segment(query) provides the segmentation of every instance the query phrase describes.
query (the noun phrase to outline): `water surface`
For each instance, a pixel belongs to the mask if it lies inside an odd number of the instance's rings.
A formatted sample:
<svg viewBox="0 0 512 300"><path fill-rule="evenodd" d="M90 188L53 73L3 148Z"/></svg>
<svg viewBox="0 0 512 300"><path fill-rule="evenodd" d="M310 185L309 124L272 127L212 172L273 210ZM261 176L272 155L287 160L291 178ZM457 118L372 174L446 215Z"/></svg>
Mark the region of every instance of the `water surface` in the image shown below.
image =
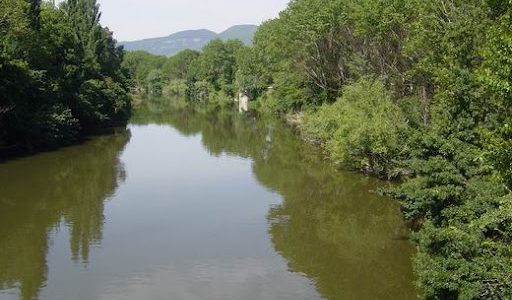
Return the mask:
<svg viewBox="0 0 512 300"><path fill-rule="evenodd" d="M34 156L0 163L0 299L88 300L195 299L229 300L251 299L387 299L415 299L411 261L413 250L407 239L407 232L395 203L374 193L379 183L365 176L337 171L319 158L316 150L302 143L291 130L277 123L232 114L168 109L154 103L139 110L127 129L117 129L111 134L94 137L84 144Z"/></svg>

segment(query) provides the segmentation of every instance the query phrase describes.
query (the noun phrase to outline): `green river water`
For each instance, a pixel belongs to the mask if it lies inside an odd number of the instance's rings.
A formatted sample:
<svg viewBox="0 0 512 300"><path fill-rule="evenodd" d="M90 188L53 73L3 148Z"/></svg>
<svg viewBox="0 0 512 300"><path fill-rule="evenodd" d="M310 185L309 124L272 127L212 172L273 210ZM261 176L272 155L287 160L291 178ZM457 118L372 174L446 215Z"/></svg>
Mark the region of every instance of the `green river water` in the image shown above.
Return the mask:
<svg viewBox="0 0 512 300"><path fill-rule="evenodd" d="M358 174L338 171L319 157L318 150L306 145L288 128L279 123L230 113L207 113L189 109L173 109L161 104L148 104L136 112L128 128L93 137L83 144L33 156L0 163L0 300L146 300L200 300L230 300L383 299L396 300L416 298L411 260L414 250L407 238L408 232L402 221L398 206L392 200L378 196L374 191L383 183Z"/></svg>

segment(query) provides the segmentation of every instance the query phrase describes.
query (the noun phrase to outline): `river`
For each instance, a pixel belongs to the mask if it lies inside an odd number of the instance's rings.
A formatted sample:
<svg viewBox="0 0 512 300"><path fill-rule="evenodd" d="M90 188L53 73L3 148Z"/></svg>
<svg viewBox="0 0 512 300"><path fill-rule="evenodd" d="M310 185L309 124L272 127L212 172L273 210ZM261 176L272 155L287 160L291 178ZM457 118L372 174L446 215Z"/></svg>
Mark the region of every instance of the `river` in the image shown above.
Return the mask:
<svg viewBox="0 0 512 300"><path fill-rule="evenodd" d="M416 298L411 259L415 250L407 240L408 233L396 203L374 193L383 183L355 173L338 171L318 155L318 150L303 143L292 130L275 121L267 121L227 112L215 113L182 108L172 108L164 100L138 109L128 127L93 137L81 145L0 163L0 300L168 300L229 300L384 299L395 300Z"/></svg>

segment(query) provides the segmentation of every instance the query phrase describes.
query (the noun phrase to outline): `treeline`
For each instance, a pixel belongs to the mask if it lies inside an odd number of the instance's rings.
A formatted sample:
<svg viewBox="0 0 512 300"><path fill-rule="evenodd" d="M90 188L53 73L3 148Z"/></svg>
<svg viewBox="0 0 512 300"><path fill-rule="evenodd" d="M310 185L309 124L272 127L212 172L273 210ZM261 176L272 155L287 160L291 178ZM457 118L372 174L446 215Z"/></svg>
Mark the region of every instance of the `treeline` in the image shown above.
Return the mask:
<svg viewBox="0 0 512 300"><path fill-rule="evenodd" d="M414 261L419 290L423 299L512 299L512 128L512 4L507 0L330 0L292 0L286 10L277 18L264 23L256 34L253 47L230 48L216 40L188 63L188 70L180 78L191 100L208 100L208 95L220 92L233 96L240 91L247 91L253 101L252 106L263 112L279 114L295 114L305 138L320 145L327 155L339 164L387 178L400 178L403 182L398 188L384 192L400 200L404 214L414 230L412 237L419 249ZM173 79L168 70L161 75ZM145 76L146 83L156 76Z"/></svg>
<svg viewBox="0 0 512 300"><path fill-rule="evenodd" d="M80 139L83 135L96 129L126 122L130 114L131 104L128 94L129 82L121 67L123 56L123 50L117 46L111 32L100 24L99 6L95 0L66 0L57 7L47 1L33 0L0 0L0 152L5 153L29 152L48 149L73 143Z"/></svg>
<svg viewBox="0 0 512 300"><path fill-rule="evenodd" d="M211 106L225 107L231 105L241 88L237 80L239 67L243 58L242 54L250 50L240 40L230 40L225 42L219 39L215 39L205 46L201 52L190 50L185 50L171 57L158 56L142 51L128 52L123 65L130 73L134 79L133 87L138 94L157 96L180 96L192 101L207 103Z"/></svg>

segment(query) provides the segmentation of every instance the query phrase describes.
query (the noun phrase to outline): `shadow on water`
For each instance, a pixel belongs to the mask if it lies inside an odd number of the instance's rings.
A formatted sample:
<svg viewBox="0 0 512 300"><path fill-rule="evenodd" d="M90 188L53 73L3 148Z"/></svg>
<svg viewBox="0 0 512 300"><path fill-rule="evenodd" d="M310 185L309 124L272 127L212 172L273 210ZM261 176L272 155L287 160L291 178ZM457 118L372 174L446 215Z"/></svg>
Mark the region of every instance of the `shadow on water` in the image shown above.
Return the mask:
<svg viewBox="0 0 512 300"><path fill-rule="evenodd" d="M385 183L361 175L336 170L318 155L318 150L302 142L291 129L275 120L263 120L228 112L213 113L202 108L185 108L180 105L174 109L163 100L159 103L154 102L139 108L132 122L139 125L154 123L171 125L185 135L201 134L203 146L214 156L224 155L251 158L253 174L261 184L283 197L283 203L270 209L268 216L269 230L274 248L287 260L290 271L304 274L314 282L318 291L327 299L416 299L411 261L414 250L407 239L408 231L402 220L398 206L392 201L373 192Z"/></svg>
<svg viewBox="0 0 512 300"><path fill-rule="evenodd" d="M125 172L119 160L119 156L130 139L130 132L125 129L117 129L114 133L95 137L81 145L62 149L58 151L44 153L31 157L0 163L0 183L9 183L0 185L0 289L20 288L20 299L36 299L40 290L47 280L47 256L52 234L63 223L69 230L72 259L77 263L87 264L89 259L89 250L91 245L99 244L102 240L104 201L116 191L119 183L125 180Z"/></svg>

